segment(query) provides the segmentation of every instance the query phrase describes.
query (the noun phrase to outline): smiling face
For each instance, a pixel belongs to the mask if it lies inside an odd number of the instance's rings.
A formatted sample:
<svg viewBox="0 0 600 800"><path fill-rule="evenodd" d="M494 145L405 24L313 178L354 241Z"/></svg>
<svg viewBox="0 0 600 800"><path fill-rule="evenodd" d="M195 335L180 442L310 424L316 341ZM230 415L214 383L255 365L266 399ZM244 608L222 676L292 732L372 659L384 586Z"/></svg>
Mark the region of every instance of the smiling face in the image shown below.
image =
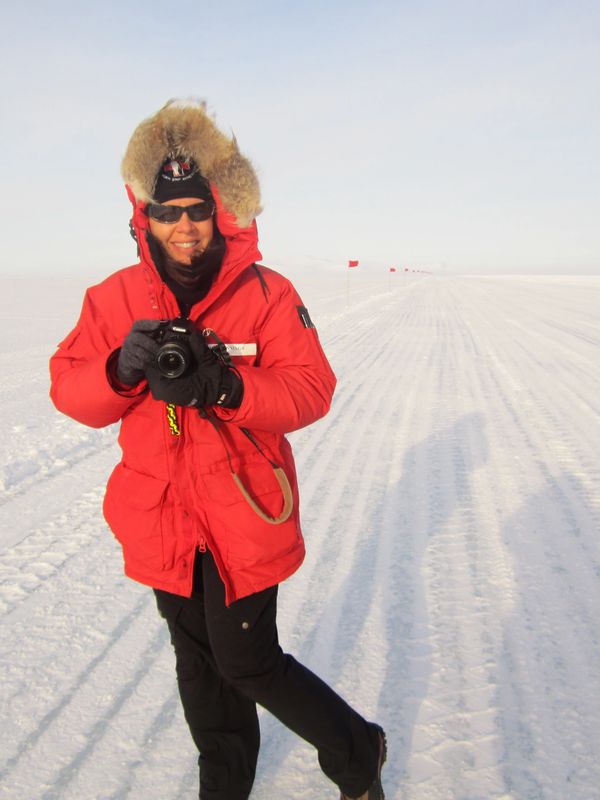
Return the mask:
<svg viewBox="0 0 600 800"><path fill-rule="evenodd" d="M202 254L210 244L213 234L213 218L194 223L185 212L177 223L169 224L161 223L151 217L149 219L149 228L151 233L162 246L166 254L177 263L183 266L189 266L193 258ZM196 198L180 198L171 200L163 205L185 207L195 205L203 201Z"/></svg>

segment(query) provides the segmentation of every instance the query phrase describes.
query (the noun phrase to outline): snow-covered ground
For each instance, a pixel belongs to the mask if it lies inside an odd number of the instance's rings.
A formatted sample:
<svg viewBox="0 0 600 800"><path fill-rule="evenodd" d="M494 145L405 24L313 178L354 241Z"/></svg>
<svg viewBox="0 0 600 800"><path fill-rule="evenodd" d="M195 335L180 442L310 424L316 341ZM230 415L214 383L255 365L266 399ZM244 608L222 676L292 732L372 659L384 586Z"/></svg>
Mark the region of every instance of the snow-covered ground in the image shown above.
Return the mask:
<svg viewBox="0 0 600 800"><path fill-rule="evenodd" d="M340 381L331 413L316 425L292 435L299 467L307 561L280 593L282 643L388 732L389 760L383 775L389 800L593 800L600 795L600 278L499 278L398 275L376 279L352 273L352 294L346 306L345 275L305 276L298 282ZM4 281L0 351L2 428L0 434L0 686L3 714L0 732L0 797L4 800L190 800L197 796L196 756L178 705L170 643L149 590L123 578L120 551L102 519L100 506L106 477L118 457L114 429L88 430L57 414L48 401L47 359L56 343L76 321L82 281ZM337 800L335 788L321 775L312 749L264 713L262 749L253 800Z"/></svg>

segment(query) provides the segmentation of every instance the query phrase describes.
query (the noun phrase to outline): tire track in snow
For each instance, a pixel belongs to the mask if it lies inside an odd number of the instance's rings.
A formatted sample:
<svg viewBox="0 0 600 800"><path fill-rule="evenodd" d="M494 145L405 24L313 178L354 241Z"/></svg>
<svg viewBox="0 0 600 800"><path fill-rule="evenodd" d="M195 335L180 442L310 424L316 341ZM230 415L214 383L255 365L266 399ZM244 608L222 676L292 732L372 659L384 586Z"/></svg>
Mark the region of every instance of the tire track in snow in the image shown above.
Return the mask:
<svg viewBox="0 0 600 800"><path fill-rule="evenodd" d="M428 486L429 499L423 515L415 520L412 566L423 574L427 649L423 647L423 636L412 636L410 613L406 624L408 663L398 665L406 670L412 660L417 675L412 686L421 684L423 696L418 710L410 717L410 697L406 697L404 736L412 734L410 755L405 739L398 780L403 782L406 796L423 796L439 798L469 796L470 787L484 789L481 796L494 797L504 790L493 763L490 769L480 754L494 755L497 735L490 706L489 667L490 633L494 612L483 590L491 576L488 561L503 563L493 542L484 547L477 535L476 505L471 487L474 473L484 464L488 454L483 436L484 415L477 409L478 384L470 381L468 392L461 390L464 377L464 350L472 348L458 304L446 295L439 327L438 344L431 356L436 360L436 386L424 395L437 398L428 409L418 409L417 414L431 414L426 427L430 432L407 456L407 480L413 472L411 484L404 491L410 503L414 502L410 486ZM394 686L392 673L381 695L389 694ZM416 583L413 575L405 573L404 579ZM419 621L417 604L412 611ZM422 658L424 648L430 657Z"/></svg>
<svg viewBox="0 0 600 800"><path fill-rule="evenodd" d="M8 757L0 771L0 780L5 783L9 775L24 755L29 754L48 731L52 730L52 736L60 717L71 703L76 700L81 688L87 681L97 667L117 645L149 600L145 596L139 599L129 614L119 619L108 640L98 653L91 658L76 675L70 678L70 687L59 696L56 701L40 720L32 721L34 725L26 736L17 742L13 742L13 754Z"/></svg>
<svg viewBox="0 0 600 800"><path fill-rule="evenodd" d="M505 405L529 452L534 455L537 467L545 481L552 485L556 494L561 500L561 511L568 516L568 528L575 531L597 526L599 521L596 489L600 472L597 461L598 436L590 441L590 435L594 430L594 417L583 417L569 413L571 409L567 395L554 392L549 396L537 389L543 382L548 367L533 355L534 350L519 340L511 348L503 350L502 357L496 352L492 392L500 392ZM598 567L600 548L591 539L579 537L578 547L584 548L586 564L581 563L581 569L592 568L595 579L599 574ZM562 480L564 487L560 486L549 467L550 464L559 466L564 472ZM582 487L585 506L581 505ZM478 323L478 331L482 330L484 325ZM589 384L597 382L590 376ZM504 386L499 382L505 377Z"/></svg>
<svg viewBox="0 0 600 800"><path fill-rule="evenodd" d="M99 487L92 491L86 492L70 505L65 512L51 517L44 526L22 534L19 543L6 550L2 556L0 579L0 612L6 617L17 609L22 617L26 612L26 601L35 602L34 593L57 573L64 569L70 559L79 557L82 549L90 546L98 535L97 523L88 519L95 517L102 503L104 487ZM103 534L109 533L107 528Z"/></svg>
<svg viewBox="0 0 600 800"><path fill-rule="evenodd" d="M18 747L1 772L4 786L15 786L15 797L23 795L17 788L23 781L22 763L31 764L27 774L30 796L79 800L89 792L89 784L115 788L117 797L127 796L127 788L134 780L135 766L139 766L171 727L177 727L177 739L187 743L187 733L180 717L168 632L155 611L153 596L149 589L141 588L142 596L121 598L116 608L106 610L97 630L86 630L80 625L96 604L104 602L130 588L125 578L112 576L108 567L76 620L64 616L63 606L70 608L85 591L75 580L86 572L82 563L64 567L65 602L55 600L47 614L38 609L39 622L33 617L34 629L48 617L71 645L67 650L56 654L51 665L42 658L37 670L36 682L44 692L33 706L44 714L30 719L30 683L23 683L10 699L11 715L25 735L11 737L11 747ZM176 766L166 762L161 768L177 775ZM105 763L113 764L110 773L106 774ZM21 660L28 659L26 646ZM145 791L139 797L151 796Z"/></svg>
<svg viewBox="0 0 600 800"><path fill-rule="evenodd" d="M107 676L100 674L104 671L113 671L113 664L123 664L123 658L116 653L111 653L109 664L106 659L109 653L105 650L91 662L78 691L77 705L70 708L62 707L59 725L71 731L76 723L80 731L79 736L69 742L63 742L61 749L61 768L51 777L51 787L42 796L41 800L62 800L69 794L68 789L88 760L94 756L99 744L110 735L113 720L120 715L128 702L140 692L140 686L156 666L157 662L164 652L168 639L167 631L162 626L151 637L139 655L134 666L125 661L126 671L118 685L116 693L106 694ZM123 622L122 630L116 631L110 649L126 649L129 637L137 642L143 640L147 629L145 619L141 624L138 619L138 630ZM94 713L89 720L81 720L81 706L94 708ZM134 612L141 612L149 603L146 595L135 607ZM115 781L114 771L107 784ZM80 790L76 790L74 797L81 797ZM173 692L169 705L173 707Z"/></svg>
<svg viewBox="0 0 600 800"><path fill-rule="evenodd" d="M530 601L537 591L532 588L532 575L554 576L554 567L558 562L554 551L561 548L561 537L556 541L545 532L558 529L551 511L542 527L543 541L534 540L528 530L518 529L523 532L517 543L512 527L519 523L520 512L513 524L504 519L503 536L519 554L519 563L532 564L530 576L522 575L518 585L527 587L526 594L520 589L517 606L526 621L522 629L513 615L510 626L503 636L507 643L499 659L499 671L502 675L500 696L503 712L501 716L506 750L513 765L520 764L507 778L508 786L525 796L536 796L547 774L552 774L554 765L565 761L565 742L556 725L558 708L549 708L548 697L539 700L534 693L515 684L515 672L528 687L533 674L544 676L551 693L561 696L561 687L578 685L577 675L585 675L592 685L598 685L597 671L590 673L589 665L598 663L598 642L584 655L579 655L582 645L585 651L593 620L580 605L590 597L587 591L575 591L571 583L573 575L584 576L585 563L573 563L560 572L568 578L562 593L555 593L560 599L555 605L555 615L545 613L543 605L531 608ZM518 453L523 451L523 439L533 459L539 475L549 487L547 498L531 501L531 512L538 518L542 509L555 501L561 492L544 459L536 455L543 452L542 442L533 440L530 433L535 427L527 416L535 412L534 407L523 407L521 391L517 407L500 379L506 376L510 392L511 375L518 375L517 364L526 363L521 346L517 343L502 350L505 363L511 355L519 354L518 361L506 371L498 370L496 364L489 372L490 396L497 396L501 402L494 416L506 420L502 433ZM514 496L522 496L522 487L532 483L531 465L521 458L507 473ZM565 612L575 623L572 645L558 642L551 632L556 619L564 619ZM584 739L594 741L593 733L580 708L578 741L585 729ZM554 758L549 757L545 768L534 770L533 765L549 747L554 750ZM539 718L533 726L524 718L523 709L533 705ZM567 562L572 558L573 544L567 540L563 555ZM547 587L543 586L540 601L548 606ZM598 596L597 582L588 586L593 598ZM476 326L480 338L486 327L479 319ZM572 526L565 517L559 528L568 529ZM558 668L560 661L571 664L566 671ZM527 376L520 376L522 386L528 386ZM570 612L564 598L572 602L577 598ZM564 791L571 792L575 788L571 782L571 789L566 783ZM557 786L565 777L556 775ZM516 470L519 479L511 480ZM526 546L529 537L533 546ZM521 631L516 639L514 631ZM597 711L590 716L597 719ZM538 414L545 416L543 408ZM557 796L564 796L559 789ZM567 627L572 631L572 622Z"/></svg>
<svg viewBox="0 0 600 800"><path fill-rule="evenodd" d="M16 446L17 455L10 457L2 470L3 476L0 485L0 509L18 497L29 492L34 485L43 489L43 484L47 481L54 481L61 473L70 472L84 462L114 448L116 436L114 426L100 431L88 431L73 433L74 421L60 420L66 423L70 436L65 435L63 425L53 428L53 435L48 445L48 432L41 429L33 430L31 426L23 425L15 426L27 440L27 444ZM46 440L42 446L31 445L31 440L45 435ZM24 458L23 452L28 453Z"/></svg>

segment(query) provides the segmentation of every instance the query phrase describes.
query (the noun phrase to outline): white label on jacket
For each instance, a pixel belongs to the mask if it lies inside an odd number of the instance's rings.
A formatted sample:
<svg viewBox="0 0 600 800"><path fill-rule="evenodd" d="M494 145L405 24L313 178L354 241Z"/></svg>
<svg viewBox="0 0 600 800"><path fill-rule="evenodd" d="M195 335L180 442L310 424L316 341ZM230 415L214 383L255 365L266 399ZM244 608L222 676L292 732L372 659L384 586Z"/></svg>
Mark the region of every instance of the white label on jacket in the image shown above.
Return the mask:
<svg viewBox="0 0 600 800"><path fill-rule="evenodd" d="M256 355L257 351L256 343L227 343L225 346L227 351L230 356L252 356ZM211 349L218 346L216 344L211 343L208 345Z"/></svg>

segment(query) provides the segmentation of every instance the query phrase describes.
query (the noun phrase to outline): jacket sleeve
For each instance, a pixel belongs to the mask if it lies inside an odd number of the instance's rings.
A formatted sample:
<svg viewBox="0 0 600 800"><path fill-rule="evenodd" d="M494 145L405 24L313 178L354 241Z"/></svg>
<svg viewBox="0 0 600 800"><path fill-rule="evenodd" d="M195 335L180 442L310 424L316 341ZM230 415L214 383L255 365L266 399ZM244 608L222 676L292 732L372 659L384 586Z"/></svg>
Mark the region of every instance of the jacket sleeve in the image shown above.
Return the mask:
<svg viewBox="0 0 600 800"><path fill-rule="evenodd" d="M56 352L50 359L51 388L50 397L59 411L88 426L98 428L117 422L125 412L140 397L140 389L135 387L130 391L119 391L111 386L108 373L111 356L120 345L96 306L89 289L85 297L79 321L71 333L60 343Z"/></svg>
<svg viewBox="0 0 600 800"><path fill-rule="evenodd" d="M269 312L257 336L258 358L255 366L239 366L237 370L244 384L243 399L238 409L215 408L215 414L220 418L239 426L278 433L287 433L310 424L325 415L329 409L336 382L335 376L321 347L316 330L307 316L301 313L304 307L300 298L292 286L287 282L278 297L270 299Z"/></svg>

